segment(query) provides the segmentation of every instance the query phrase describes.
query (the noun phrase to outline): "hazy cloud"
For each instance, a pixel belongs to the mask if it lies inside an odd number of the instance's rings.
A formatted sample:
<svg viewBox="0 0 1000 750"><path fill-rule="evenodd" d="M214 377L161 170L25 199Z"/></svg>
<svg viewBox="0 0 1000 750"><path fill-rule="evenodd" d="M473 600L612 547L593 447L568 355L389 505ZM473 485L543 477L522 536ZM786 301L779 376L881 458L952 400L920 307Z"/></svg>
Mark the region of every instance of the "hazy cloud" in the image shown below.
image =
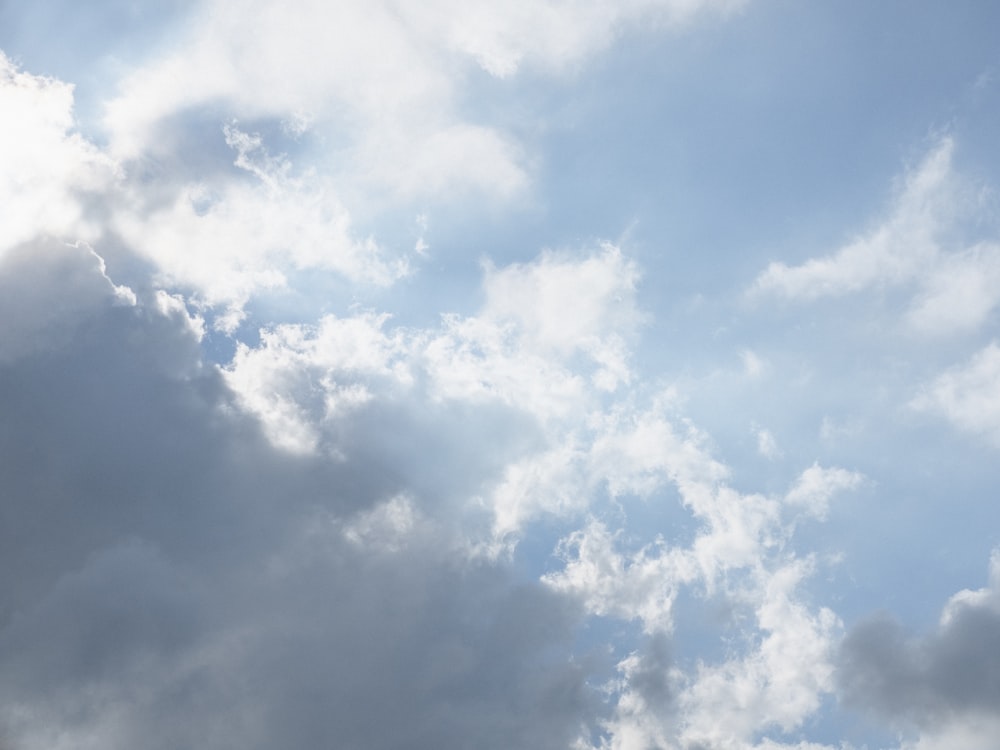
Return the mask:
<svg viewBox="0 0 1000 750"><path fill-rule="evenodd" d="M923 387L920 392L911 402L912 408L939 414L960 429L981 435L1000 447L1000 369L1000 347L995 343L991 343L973 355L969 361L948 370Z"/></svg>

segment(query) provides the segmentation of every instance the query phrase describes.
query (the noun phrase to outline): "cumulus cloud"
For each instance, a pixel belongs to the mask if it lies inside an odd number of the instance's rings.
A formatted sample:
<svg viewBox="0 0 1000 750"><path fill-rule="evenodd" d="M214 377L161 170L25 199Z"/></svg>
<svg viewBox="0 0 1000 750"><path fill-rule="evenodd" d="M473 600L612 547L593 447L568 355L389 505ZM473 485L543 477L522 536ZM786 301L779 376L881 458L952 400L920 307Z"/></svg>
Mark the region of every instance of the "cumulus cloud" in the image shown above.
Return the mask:
<svg viewBox="0 0 1000 750"><path fill-rule="evenodd" d="M7 285L31 276L40 288L61 284L71 267L80 282L60 288L73 302L54 312L44 296L21 300L20 313L46 315L45 345L9 351L0 368L5 522L0 547L1 734L17 748L233 747L309 747L331 743L380 747L508 747L510 742L555 748L569 746L593 710L582 670L567 655L576 612L573 602L536 583L514 581L502 568L469 559L454 526L440 525L398 491L398 481L356 451L349 462L332 462L274 448L254 418L246 415L218 370L201 362L197 333L185 312L157 297L122 306L97 257L85 248L59 246L4 260L0 276Z"/></svg>
<svg viewBox="0 0 1000 750"><path fill-rule="evenodd" d="M794 518L785 518L780 502L762 495L741 493L726 484L727 473L693 434L683 438L661 413L659 439L650 443L661 482L674 484L684 505L701 524L690 543L669 543L662 538L629 552L623 532L611 532L604 523L594 522L562 539L560 553L566 566L542 579L555 589L575 595L594 614L638 621L653 641L672 632L678 595L683 589L721 598L753 623L742 633L748 644L742 655L717 662L699 662L692 674L671 665L657 676L662 690L671 700L656 705L643 695L642 686L628 681L630 674L647 674L647 657L634 653L619 663L619 696L614 716L606 723L613 736L606 747L626 749L649 747L756 747L755 738L776 728L786 733L802 725L833 689L833 650L841 625L832 609L808 607L797 590L814 566L810 558L798 558L785 547L794 530ZM791 506L806 504L814 513L824 510L832 494L857 487L861 476L841 469L814 466L804 472L785 501ZM764 746L783 746L771 739Z"/></svg>
<svg viewBox="0 0 1000 750"><path fill-rule="evenodd" d="M719 665L700 665L694 684L682 697L686 715L680 737L692 747L750 747L754 733L775 725L787 732L799 726L818 706L823 695L831 691L833 683L832 646L840 624L835 614L826 607L813 612L795 597L795 589L809 569L807 561L797 561L776 569L763 579L755 615L761 634L758 644L743 657L729 660Z"/></svg>
<svg viewBox="0 0 1000 750"><path fill-rule="evenodd" d="M479 476L481 501L494 512L497 534L516 533L523 523L538 514L584 511L594 487L605 479L622 490L637 491L650 460L642 426L621 426L612 417L598 425L603 398L630 378L627 341L634 336L640 317L635 306L636 269L616 247L607 246L572 257L545 254L531 263L485 268L483 308L472 316L444 315L436 328L417 329L393 326L388 316L362 313L346 318L325 317L318 325L284 325L263 331L257 348L240 345L225 375L247 408L260 416L274 442L289 449L344 457L357 450L365 427L346 427L352 423L366 424L387 409L405 410L414 418L413 429L425 429L448 440L458 422L444 432L431 426L437 419L457 420L469 407L480 410L484 423L459 430L465 440L478 430L510 438L492 453L466 457L464 465L483 467L489 462L498 473ZM415 460L399 455L396 459L411 465ZM625 434L636 433L627 446Z"/></svg>
<svg viewBox="0 0 1000 750"><path fill-rule="evenodd" d="M523 65L548 71L566 69L605 47L622 27L648 21L674 27L705 13L723 15L744 4L739 0L639 0L627 3L506 3L437 1L416 6L394 2L343 2L332 5L311 0L283 3L259 0L249 4L207 0L194 9L186 38L131 73L105 115L114 153L128 159L166 147L158 133L164 121L177 114L222 104L231 116L243 119L269 118L318 127L330 123L349 144L346 170L355 180L402 197L456 194L471 190L506 198L525 189L532 162L508 134L462 115L460 104L462 73L474 65L497 77L511 76Z"/></svg>
<svg viewBox="0 0 1000 750"><path fill-rule="evenodd" d="M146 207L146 193L133 189L115 217L114 228L126 243L157 266L161 283L191 291L203 305L228 307L229 315L220 319L219 326L231 331L240 320L243 306L256 292L286 285L285 270L332 271L353 282L388 285L408 272L405 258L388 259L372 238L355 238L349 213L340 203L328 180L308 171L297 176L287 158L269 156L260 136L227 125L223 130L226 143L236 152L235 165L245 173L214 188L199 182L183 185L168 203Z"/></svg>
<svg viewBox="0 0 1000 750"><path fill-rule="evenodd" d="M641 407L628 396L608 405L604 382L575 374L604 368L599 345L613 334L627 341L638 318L630 301L635 270L611 249L485 270L483 309L469 318L446 317L437 328L404 328L375 313L265 329L258 347L240 346L226 369L205 364L199 351L204 328L179 297L156 291L128 294L109 279L99 256L87 247L57 244L7 256L0 277L11 288L28 278L39 293L15 299L23 317L42 321L8 348L0 369L3 462L11 525L3 525L0 714L4 734L19 748L173 746L311 747L333 741L379 747L531 746L560 748L604 733L615 748L641 741L714 741L705 718L739 695L717 730L746 743L756 731L798 725L827 689L825 649L837 622L829 612L809 607L794 592L810 564L780 551L790 535L780 500L727 487L728 469L710 454L705 436L678 416L668 393ZM503 563L526 524L543 513L574 525L604 496L650 498L670 487L701 526L689 545L655 541L640 547L596 521L566 535L559 548L563 566L540 580L517 578ZM747 656L682 671L668 657L676 595L684 588L726 598L753 615ZM634 655L620 659L607 693L593 688L597 665L574 653L575 631L587 614L640 622L646 635ZM446 376L441 341L490 385L458 388ZM532 397L553 373L576 385L568 411ZM554 300L567 299L577 312L566 344L548 338ZM42 292L67 280L59 309ZM496 374L524 363L545 363L504 380Z"/></svg>
<svg viewBox="0 0 1000 750"><path fill-rule="evenodd" d="M989 583L984 589L959 591L946 603L936 628L928 634L912 635L888 614L875 615L852 628L842 644L838 661L838 680L843 700L851 706L891 720L902 728L916 728L921 735L906 748L932 748L948 746L947 742L961 742L961 747L984 748L995 741L995 730L999 722L1000 690L996 679L1000 664L1000 550L991 555Z"/></svg>
<svg viewBox="0 0 1000 750"><path fill-rule="evenodd" d="M624 3L356 2L195 0L177 11L188 20L127 71L89 141L75 129L72 85L21 71L0 54L0 205L11 208L0 233L0 744L15 750L162 748L447 748L831 750L804 737L836 692L890 724L916 729L905 750L985 746L1000 722L995 709L999 555L986 588L954 595L933 634L914 638L888 617L862 623L847 635L816 584L819 564L795 533L801 518L825 519L837 495L861 487L863 474L799 455L796 438L753 426L759 455L749 476L691 419L677 386L643 368L642 272L624 249L608 242L543 251L531 260L483 260L479 301L456 312L430 294L416 320L392 314L390 287L422 268L373 233L387 215L418 215L415 253L427 260L427 212L451 201L499 205L527 194L538 159L516 129L505 130L468 99L470 80L501 89L519 75L571 75L629 27L674 27L742 6L740 0L632 0ZM870 232L830 255L794 267L775 263L757 278L754 294L806 301L892 286L913 291L904 319L915 331L943 333L980 327L1000 300L996 242L959 242L964 183L953 171L951 139L944 139L902 182L887 216ZM996 438L1000 348L993 344L924 387L913 407L942 414L960 427ZM326 272L377 303L311 299L325 313L270 320L259 295ZM730 341L725 356L740 352L743 380L765 389L782 378L780 360Z"/></svg>
<svg viewBox="0 0 1000 750"><path fill-rule="evenodd" d="M105 191L120 176L117 164L74 130L73 107L73 86L60 81L22 71L0 50L0 161L0 202L4 207L4 218L0 225L0 254L41 234L70 241L92 239L98 231L85 210L85 199L88 194Z"/></svg>
<svg viewBox="0 0 1000 750"><path fill-rule="evenodd" d="M0 199L9 210L0 233L0 253L41 236L68 241L127 245L129 251L152 263L158 273L152 283L183 291L203 307L216 309L215 326L230 332L242 321L244 305L259 292L284 286L290 271L328 271L355 283L387 286L408 273L408 261L402 253L392 257L371 238L357 235L330 179L312 169L296 170L288 157L270 155L261 136L220 123L214 139L232 149L229 159L238 169L231 174L207 167L194 175L152 175L139 163L124 165L74 131L72 85L20 71L0 52L0 102L5 116L0 121Z"/></svg>

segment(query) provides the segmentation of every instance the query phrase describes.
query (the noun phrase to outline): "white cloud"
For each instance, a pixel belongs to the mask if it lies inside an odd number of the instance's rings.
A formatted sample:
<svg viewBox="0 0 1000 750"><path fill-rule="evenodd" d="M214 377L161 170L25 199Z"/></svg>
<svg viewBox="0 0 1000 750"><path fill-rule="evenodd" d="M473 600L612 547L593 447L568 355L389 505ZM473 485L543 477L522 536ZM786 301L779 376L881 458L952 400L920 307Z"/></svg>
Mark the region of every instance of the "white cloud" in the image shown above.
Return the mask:
<svg viewBox="0 0 1000 750"><path fill-rule="evenodd" d="M602 366L595 378L596 384L612 391L620 381L627 383L629 377L624 338L631 337L642 318L635 305L635 295L639 274L635 264L625 258L618 247L605 243L598 252L576 257L569 254L545 253L532 264L513 264L499 270L488 264L484 284L486 299L482 317L493 320L517 322L530 349L546 354L552 351L563 358L581 350Z"/></svg>
<svg viewBox="0 0 1000 750"><path fill-rule="evenodd" d="M308 111L316 127L332 126L350 141L351 176L404 193L433 194L452 179L461 190L471 184L504 193L521 185L525 177L515 149L497 132L460 120L454 112L453 64L434 41L414 32L406 14L389 3L346 2L333 5L312 0L284 4L261 0L249 4L212 0L202 3L190 24L191 34L174 50L133 73L124 83L122 95L108 106L107 119L115 152L132 157L157 148L157 129L170 115L221 101L232 115L243 119L274 118L287 120Z"/></svg>
<svg viewBox="0 0 1000 750"><path fill-rule="evenodd" d="M832 611L824 607L812 613L793 596L796 587L809 571L808 562L798 561L778 568L762 578L755 615L761 634L759 643L744 656L718 665L701 665L692 685L680 698L685 717L681 740L696 745L746 747L757 731L775 726L786 732L797 727L818 708L822 694L832 691L832 648L840 623Z"/></svg>
<svg viewBox="0 0 1000 750"><path fill-rule="evenodd" d="M506 3L438 1L416 5L392 1L324 3L314 0L292 2L205 0L194 13L185 40L130 75L106 113L114 152L128 159L158 148L158 128L171 116L222 101L231 115L244 119L271 118L304 123L303 111L318 129L331 123L350 144L351 176L404 196L461 192L472 188L503 197L524 189L531 163L509 137L486 125L465 120L458 105L463 74L474 63L496 76L508 76L526 63L547 70L563 69L602 49L626 26L649 20L675 26L705 12L724 14L744 4L741 0L635 0L629 3L585 2Z"/></svg>
<svg viewBox="0 0 1000 750"><path fill-rule="evenodd" d="M938 253L937 238L942 223L951 217L954 183L951 167L953 141L947 138L942 140L917 168L907 175L890 213L883 223L867 234L851 242L831 255L810 260L799 266L790 267L780 262L774 262L755 280L753 290L759 294L775 294L790 299L810 300L856 292L878 284L896 284L908 281L925 270Z"/></svg>
<svg viewBox="0 0 1000 750"><path fill-rule="evenodd" d="M703 13L727 14L743 5L742 0L629 0L625 2L579 2L569 5L552 2L530 2L518 0L500 5L480 0L458 4L449 0L437 0L423 5L417 13L404 5L414 26L435 37L444 40L447 46L469 55L491 74L500 77L510 76L526 65L559 70L572 65L609 44L623 26L642 21L653 24L674 25L682 24Z"/></svg>
<svg viewBox="0 0 1000 750"><path fill-rule="evenodd" d="M229 310L215 319L218 326L231 331L241 318L243 305L259 291L285 285L287 270L329 270L351 281L385 286L409 272L406 257L388 257L372 238L355 236L350 216L328 178L311 169L296 170L287 158L269 155L261 137L228 125L217 136L236 152L234 163L241 171L224 179L214 174L173 186L168 178L151 183L148 175L134 162L124 171L111 157L73 131L73 86L60 81L21 72L0 52L0 163L0 201L9 209L0 231L0 253L40 236L97 244L113 232L138 254L156 264L160 284L191 293L200 304Z"/></svg>
<svg viewBox="0 0 1000 750"><path fill-rule="evenodd" d="M68 241L93 240L98 230L86 214L84 201L87 194L102 192L115 183L119 175L116 164L74 130L73 109L73 87L61 81L20 71L0 50L0 200L4 209L4 217L0 225L0 255L17 245L39 237L54 237Z"/></svg>
<svg viewBox="0 0 1000 750"><path fill-rule="evenodd" d="M677 595L683 588L725 599L738 611L751 610L754 624L741 631L747 651L718 663L699 662L693 674L661 664L661 679L669 681L672 699L665 704L649 703L629 676L645 663L636 655L622 662L615 717L607 724L612 736L605 747L626 750L654 745L755 747L755 736L775 728L787 732L799 726L819 708L822 697L833 690L832 650L841 624L831 609L809 607L796 592L813 567L811 559L795 557L789 546L795 519L784 520L780 502L762 495L741 493L726 485L727 469L713 460L695 433L685 438L660 414L648 414L635 422L658 425L655 439L648 429L640 443L647 448L631 458L627 452L598 466L617 465L656 470L660 484L669 479L680 493L681 502L702 525L689 544L668 544L662 538L628 552L626 535L596 521L564 538L559 548L565 567L544 577L549 586L574 595L594 614L636 620L649 635L672 632ZM832 493L858 486L860 475L840 469L826 469L815 465L804 471L785 501L822 516ZM596 439L594 455L603 454L596 446L617 441L613 434ZM777 740L761 746L783 747ZM640 456L656 457L647 464Z"/></svg>
<svg viewBox="0 0 1000 750"><path fill-rule="evenodd" d="M430 410L478 408L526 420L537 442L529 453L526 444L482 489L481 501L491 510L498 539L518 532L523 524L540 514L572 515L584 512L595 489L605 482L613 493L647 494L663 482L672 444L678 443L678 456L684 450L655 412L639 416L625 408L602 415L602 400L630 378L625 342L632 339L640 317L634 305L636 269L615 247L607 246L573 257L548 253L531 263L485 269L483 309L474 316L444 315L440 327L423 329L391 327L388 317L365 313L345 318L325 317L317 326L285 325L263 330L259 347L240 345L224 376L246 407L260 417L275 444L299 453L325 452L335 456L347 455L355 438L342 424L346 416L386 402L424 401Z"/></svg>
<svg viewBox="0 0 1000 750"><path fill-rule="evenodd" d="M829 255L811 259L796 267L773 261L755 280L750 293L754 296L775 295L789 300L808 301L856 293L873 288L904 286L916 287L904 320L916 332L935 336L979 328L1000 301L1000 248L995 241L981 242L965 248L955 238L964 221L981 208L979 198L953 168L954 139L943 137L918 166L903 177L900 190L887 216L873 229Z"/></svg>
<svg viewBox="0 0 1000 750"><path fill-rule="evenodd" d="M691 582L698 572L686 550L668 548L662 541L625 556L616 549L615 535L599 522L592 522L585 528L574 532L560 542L559 553L566 562L564 569L557 573L547 575L542 579L555 589L578 596L590 612L597 615L616 617L625 620L639 620L646 633L670 632L672 628L672 606L680 585Z"/></svg>
<svg viewBox="0 0 1000 750"><path fill-rule="evenodd" d="M762 428L758 428L755 432L757 439L757 445L758 453L762 456L769 459L775 459L780 458L783 454L773 434L769 430Z"/></svg>
<svg viewBox="0 0 1000 750"><path fill-rule="evenodd" d="M260 137L226 126L225 140L236 152L235 164L246 173L215 189L199 183L186 184L167 204L147 209L141 184L132 186L129 203L116 212L114 228L141 255L155 262L163 283L193 290L202 303L228 307L237 313L225 320L237 323L242 305L259 290L285 285L284 269L330 270L356 282L386 285L408 272L405 259L388 260L373 240L353 237L349 214L338 200L329 182L311 171L296 176L288 160L269 156Z"/></svg>
<svg viewBox="0 0 1000 750"><path fill-rule="evenodd" d="M817 518L825 518L829 508L829 502L834 495L840 492L857 488L864 480L864 476L858 473L835 467L829 468L822 467L815 463L800 475L785 497L785 502L791 506L800 508Z"/></svg>
<svg viewBox="0 0 1000 750"><path fill-rule="evenodd" d="M410 375L404 362L405 345L400 337L387 335L382 331L388 317L365 314L345 319L326 315L317 326L285 325L261 332L261 344L253 349L240 343L231 363L223 370L227 383L239 396L245 407L260 418L274 444L296 452L311 453L319 448L324 425L367 403L374 396L371 390L380 381L389 381L390 387L409 381ZM336 444L326 446L336 455L340 454Z"/></svg>
<svg viewBox="0 0 1000 750"><path fill-rule="evenodd" d="M945 334L956 331L974 330L986 321L1000 299L1000 243L979 243L965 251L944 256L939 265L925 281L907 315L907 322L916 330L933 334Z"/></svg>
<svg viewBox="0 0 1000 750"><path fill-rule="evenodd" d="M914 409L940 414L958 428L984 437L1000 447L1000 347L994 342L977 352L967 363L953 367L923 387L919 395L910 402Z"/></svg>

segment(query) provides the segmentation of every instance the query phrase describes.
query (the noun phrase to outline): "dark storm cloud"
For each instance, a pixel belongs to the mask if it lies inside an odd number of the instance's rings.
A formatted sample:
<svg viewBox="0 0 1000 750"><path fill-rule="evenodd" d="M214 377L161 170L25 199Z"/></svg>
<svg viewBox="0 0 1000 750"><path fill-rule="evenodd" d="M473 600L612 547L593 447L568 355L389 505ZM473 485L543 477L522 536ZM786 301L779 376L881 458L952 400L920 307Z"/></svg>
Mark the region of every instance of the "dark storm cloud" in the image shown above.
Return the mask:
<svg viewBox="0 0 1000 750"><path fill-rule="evenodd" d="M569 601L535 583L519 583L499 567L457 556L452 532L432 521L411 524L393 545L382 545L377 532L352 538L344 531L365 513L408 488L407 463L399 457L399 420L383 411L364 437L365 449L338 462L277 452L256 423L241 412L216 369L201 362L196 338L182 314L157 311L150 299L134 304L105 277L98 257L85 248L41 243L15 251L0 262L0 304L4 318L0 382L0 739L16 750L72 740L77 747L126 748L455 748L567 748L594 710L584 668L569 657L577 611ZM397 438L388 458L375 455L378 430ZM433 482L426 470L415 484L430 495ZM403 430L427 426L421 416Z"/></svg>
<svg viewBox="0 0 1000 750"><path fill-rule="evenodd" d="M991 590L986 597L952 602L942 622L934 632L921 637L909 635L896 620L885 614L875 616L853 628L843 642L840 655L839 681L844 703L896 720L932 728L948 716L970 712L1000 715L1000 606L1000 594Z"/></svg>

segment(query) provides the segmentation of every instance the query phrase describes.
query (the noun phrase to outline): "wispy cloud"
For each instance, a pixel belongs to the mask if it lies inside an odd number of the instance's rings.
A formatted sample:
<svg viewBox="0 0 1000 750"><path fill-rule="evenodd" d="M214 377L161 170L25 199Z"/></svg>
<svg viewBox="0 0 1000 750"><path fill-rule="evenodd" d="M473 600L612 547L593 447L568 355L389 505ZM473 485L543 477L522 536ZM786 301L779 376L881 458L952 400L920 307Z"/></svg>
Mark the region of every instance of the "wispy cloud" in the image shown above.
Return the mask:
<svg viewBox="0 0 1000 750"><path fill-rule="evenodd" d="M953 367L923 386L920 393L909 403L914 409L941 415L959 429L981 435L1000 447L1000 347L995 343L991 343L976 353L965 363Z"/></svg>
<svg viewBox="0 0 1000 750"><path fill-rule="evenodd" d="M871 230L828 255L811 259L795 267L773 261L755 280L750 293L755 297L775 296L799 303L859 293L866 290L901 286L913 289L905 320L914 331L936 335L973 330L983 325L1000 299L1000 245L994 240L955 246L956 230L968 217L971 187L956 173L953 166L954 138L943 137L919 164L902 177L899 190L886 217Z"/></svg>

